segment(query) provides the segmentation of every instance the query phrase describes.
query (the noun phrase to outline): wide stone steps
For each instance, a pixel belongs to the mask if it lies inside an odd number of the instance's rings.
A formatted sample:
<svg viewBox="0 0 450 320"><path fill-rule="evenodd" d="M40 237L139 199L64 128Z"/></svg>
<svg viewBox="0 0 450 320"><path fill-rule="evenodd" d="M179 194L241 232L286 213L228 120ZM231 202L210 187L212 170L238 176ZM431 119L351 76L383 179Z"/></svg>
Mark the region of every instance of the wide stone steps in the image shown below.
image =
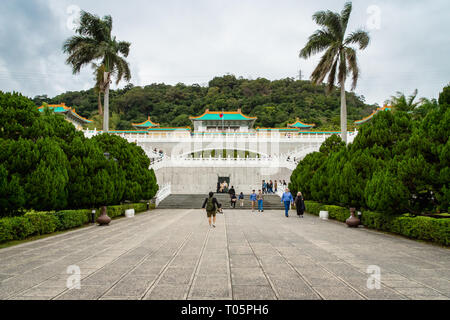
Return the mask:
<svg viewBox="0 0 450 320"><path fill-rule="evenodd" d="M158 209L201 209L204 201L207 195L183 195L175 194L169 196L159 204ZM280 196L275 195L264 195L264 210L283 210L284 206L281 202ZM214 197L216 197L219 203L221 203L224 209L230 209L230 198L228 194L215 194ZM249 199L249 195L245 195L244 207L240 207L239 200L236 205L236 209L248 210L251 209L251 203Z"/></svg>

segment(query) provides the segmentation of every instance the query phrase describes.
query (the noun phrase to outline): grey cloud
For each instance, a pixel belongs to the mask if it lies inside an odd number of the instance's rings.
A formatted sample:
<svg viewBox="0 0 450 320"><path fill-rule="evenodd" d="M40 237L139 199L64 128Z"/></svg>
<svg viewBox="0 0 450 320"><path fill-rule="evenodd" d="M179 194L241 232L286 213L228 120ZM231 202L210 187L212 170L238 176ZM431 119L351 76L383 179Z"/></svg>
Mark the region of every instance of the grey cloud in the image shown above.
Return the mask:
<svg viewBox="0 0 450 320"><path fill-rule="evenodd" d="M73 33L64 26L67 19L67 6L74 4L85 10L100 15L111 14L114 20L114 33L119 39L133 42L129 60L131 65L134 84L143 85L155 82L178 83L206 83L214 76L230 73L244 77L276 79L296 76L300 67L305 77L309 76L320 56L307 61L298 58L298 53L311 33L318 28L310 18L315 11L324 9L341 10L344 1L325 0L312 2L291 0L277 1L262 0L198 1L152 1L134 0L124 1L52 0L3 0L0 16L0 90L19 90L28 95L46 93L53 95L68 90L79 90L92 86L92 71L88 68L79 75L73 76L69 67L64 64L65 57L61 50L62 42ZM381 103L399 90L409 93L417 87L421 96L436 97L442 87L448 83L450 47L448 39L449 22L447 15L450 5L447 0L415 1L356 0L349 30L365 26L368 18L366 10L371 5L377 5L381 10L381 29L371 31L372 43L359 57L362 74L356 93L365 96L370 103Z"/></svg>

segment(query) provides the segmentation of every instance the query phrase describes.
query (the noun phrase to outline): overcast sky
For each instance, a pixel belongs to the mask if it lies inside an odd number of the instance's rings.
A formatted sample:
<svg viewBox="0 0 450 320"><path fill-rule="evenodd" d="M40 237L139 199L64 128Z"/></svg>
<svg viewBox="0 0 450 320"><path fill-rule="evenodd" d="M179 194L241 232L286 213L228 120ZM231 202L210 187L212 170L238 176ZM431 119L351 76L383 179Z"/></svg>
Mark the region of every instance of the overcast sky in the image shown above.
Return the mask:
<svg viewBox="0 0 450 320"><path fill-rule="evenodd" d="M40 94L56 95L65 91L90 89L94 82L91 68L87 67L78 75L72 75L61 48L64 40L74 34L72 28L78 8L100 16L109 15L113 16L113 33L118 39L132 42L129 60L132 71L132 84L145 85L153 83L180 83L206 85L213 77L228 74L254 79L263 77L271 80L298 76L300 68L304 79L309 77L320 56L305 61L297 56L310 35L318 28L311 18L314 12L326 9L341 11L345 1L327 0L306 1L302 0L126 0L0 0L0 91L18 91L30 97ZM450 80L450 0L355 0L348 31L363 27L371 33L371 45L359 55L361 77L355 93L365 96L368 103L382 103L397 91L409 94L417 87L420 97L436 98L441 90Z"/></svg>

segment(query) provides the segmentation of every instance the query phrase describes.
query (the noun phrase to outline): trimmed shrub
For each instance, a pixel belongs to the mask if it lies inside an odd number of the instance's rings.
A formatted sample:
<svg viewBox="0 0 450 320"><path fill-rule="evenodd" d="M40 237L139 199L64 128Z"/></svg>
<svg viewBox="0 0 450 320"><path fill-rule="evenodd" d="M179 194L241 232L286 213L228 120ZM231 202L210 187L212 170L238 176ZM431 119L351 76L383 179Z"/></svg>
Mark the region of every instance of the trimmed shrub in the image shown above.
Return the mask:
<svg viewBox="0 0 450 320"><path fill-rule="evenodd" d="M145 203L136 203L138 204L134 204L134 207L136 214L139 213L146 212L147 210L147 204ZM152 208L151 204L150 206L150 210Z"/></svg>
<svg viewBox="0 0 450 320"><path fill-rule="evenodd" d="M32 211L25 214L25 218L33 225L34 229L33 235L40 235L49 234L55 232L58 228L59 224L59 220L55 214L46 212L36 212Z"/></svg>
<svg viewBox="0 0 450 320"><path fill-rule="evenodd" d="M90 219L91 210L67 210L65 211L61 211L55 214L55 215L59 221L58 231L59 230L61 231L71 229L82 226L85 224L89 223Z"/></svg>
<svg viewBox="0 0 450 320"><path fill-rule="evenodd" d="M324 205L321 204L317 202L311 201L305 201L306 212L307 212L314 215L319 216L321 210L322 211L324 209Z"/></svg>
<svg viewBox="0 0 450 320"><path fill-rule="evenodd" d="M125 214L125 207L129 208L128 207L128 205L119 205L117 206L108 206L107 209L107 215L112 219L121 216Z"/></svg>
<svg viewBox="0 0 450 320"><path fill-rule="evenodd" d="M450 245L450 219L439 219L428 217L414 217L409 215L405 215L398 217L390 217L380 213L367 211L364 211L362 217L362 222L366 227L383 231L399 234L409 238L435 242L444 245Z"/></svg>
<svg viewBox="0 0 450 320"><path fill-rule="evenodd" d="M346 222L349 217L350 217L350 213L349 209L342 207L331 205L326 205L325 207L324 205L324 210L329 212L329 218L337 220L341 222Z"/></svg>
<svg viewBox="0 0 450 320"><path fill-rule="evenodd" d="M92 210L66 210L54 213L52 212L36 212L32 211L27 213L21 217L8 217L0 219L0 243L16 240L23 240L30 236L39 235L50 234L56 231L62 231L80 227L90 222ZM128 204L108 207L107 215L113 218L124 216L126 210L134 208L136 213L147 212L147 203L137 203L135 204ZM100 214L100 209L96 209L96 219ZM154 209L154 204L150 204L150 208Z"/></svg>

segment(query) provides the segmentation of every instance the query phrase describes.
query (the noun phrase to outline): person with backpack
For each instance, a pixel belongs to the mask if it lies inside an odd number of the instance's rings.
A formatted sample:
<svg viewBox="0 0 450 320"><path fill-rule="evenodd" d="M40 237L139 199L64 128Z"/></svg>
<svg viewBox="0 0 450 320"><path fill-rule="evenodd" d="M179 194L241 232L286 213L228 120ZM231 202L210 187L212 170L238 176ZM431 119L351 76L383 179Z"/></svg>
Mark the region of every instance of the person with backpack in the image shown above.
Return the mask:
<svg viewBox="0 0 450 320"><path fill-rule="evenodd" d="M209 222L210 228L211 226L215 228L216 228L216 218L217 210L220 209L221 205L220 205L215 197L213 192L210 192L208 198L206 198L203 204L202 208L206 209L207 215Z"/></svg>
<svg viewBox="0 0 450 320"><path fill-rule="evenodd" d="M234 186L232 186L228 193L230 197L230 208L232 208L234 204L235 207L235 203L233 203L233 195L236 200L235 194L236 194L235 188L234 190Z"/></svg>
<svg viewBox="0 0 450 320"><path fill-rule="evenodd" d="M243 192L241 192L239 196L240 206L241 208L244 207L244 200L245 198Z"/></svg>
<svg viewBox="0 0 450 320"><path fill-rule="evenodd" d="M298 192L297 196L295 199L295 204L297 212L297 214L299 217L300 218L304 218L304 213L306 209L304 199L301 192Z"/></svg>
<svg viewBox="0 0 450 320"><path fill-rule="evenodd" d="M231 205L234 210L236 208L237 198L235 193L234 192L231 196Z"/></svg>

